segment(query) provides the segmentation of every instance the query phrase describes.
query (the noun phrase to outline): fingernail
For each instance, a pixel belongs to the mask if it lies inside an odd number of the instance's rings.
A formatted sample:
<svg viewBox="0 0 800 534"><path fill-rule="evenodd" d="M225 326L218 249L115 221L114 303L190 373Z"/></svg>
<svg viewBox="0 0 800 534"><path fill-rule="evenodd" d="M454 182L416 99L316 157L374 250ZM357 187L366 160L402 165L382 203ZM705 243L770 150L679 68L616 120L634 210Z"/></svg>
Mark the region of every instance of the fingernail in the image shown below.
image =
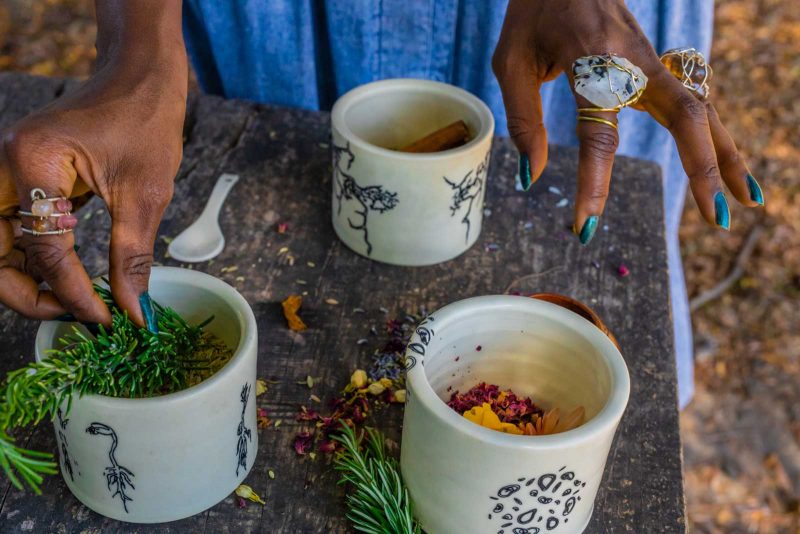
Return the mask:
<svg viewBox="0 0 800 534"><path fill-rule="evenodd" d="M73 246L73 248L76 253L79 252L80 248L80 246L76 244L76 245Z"/></svg>
<svg viewBox="0 0 800 534"><path fill-rule="evenodd" d="M55 318L55 321L64 322L76 322L77 320L74 315L73 315L69 313L62 315Z"/></svg>
<svg viewBox="0 0 800 534"><path fill-rule="evenodd" d="M520 153L518 167L518 179L523 191L528 191L532 185L532 181L530 165L530 161L528 155L524 153Z"/></svg>
<svg viewBox="0 0 800 534"><path fill-rule="evenodd" d="M746 176L746 180L749 191L750 197L752 200L763 206L765 204L762 190L760 186L754 177L749 173Z"/></svg>
<svg viewBox="0 0 800 534"><path fill-rule="evenodd" d="M598 224L599 220L599 216L590 216L585 221L580 233L576 232L579 236L580 243L585 246L592 239L595 234Z"/></svg>
<svg viewBox="0 0 800 534"><path fill-rule="evenodd" d="M715 221L718 226L728 231L730 227L730 216L729 207L724 193L720 191L716 193L714 197L715 217Z"/></svg>
<svg viewBox="0 0 800 534"><path fill-rule="evenodd" d="M158 333L157 314L151 298L148 291L146 291L140 295L139 299L140 305L144 318L147 329L153 333Z"/></svg>

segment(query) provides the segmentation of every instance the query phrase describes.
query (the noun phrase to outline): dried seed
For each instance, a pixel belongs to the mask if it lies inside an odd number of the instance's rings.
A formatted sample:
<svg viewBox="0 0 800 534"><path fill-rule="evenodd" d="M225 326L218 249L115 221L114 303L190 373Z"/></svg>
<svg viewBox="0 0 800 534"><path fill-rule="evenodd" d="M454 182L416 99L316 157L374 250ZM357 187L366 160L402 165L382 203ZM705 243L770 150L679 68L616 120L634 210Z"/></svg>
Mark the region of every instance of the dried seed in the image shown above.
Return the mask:
<svg viewBox="0 0 800 534"><path fill-rule="evenodd" d="M325 304L326 303L330 305L338 305L339 303L339 301L335 299L331 298L329 298L325 300Z"/></svg>

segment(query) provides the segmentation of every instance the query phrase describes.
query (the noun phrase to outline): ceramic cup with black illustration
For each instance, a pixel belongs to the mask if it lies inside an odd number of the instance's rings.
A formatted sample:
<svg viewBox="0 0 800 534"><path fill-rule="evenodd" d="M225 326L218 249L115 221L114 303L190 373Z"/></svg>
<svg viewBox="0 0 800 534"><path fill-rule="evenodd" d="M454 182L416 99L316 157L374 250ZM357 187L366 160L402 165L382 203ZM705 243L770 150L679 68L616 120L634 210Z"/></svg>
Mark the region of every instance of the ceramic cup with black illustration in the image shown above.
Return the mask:
<svg viewBox="0 0 800 534"><path fill-rule="evenodd" d="M414 332L407 351L407 398L401 449L401 469L418 519L429 534L469 533L528 534L561 534L581 532L589 522L614 434L627 403L630 388L627 367L617 347L603 331L579 315L553 303L517 296L486 296L455 302L430 315ZM586 411L585 424L561 434L541 436L512 435L490 430L469 421L445 405L453 391L465 391L482 381L528 396L545 408L559 407L564 412L582 405Z"/></svg>
<svg viewBox="0 0 800 534"><path fill-rule="evenodd" d="M459 88L443 83L413 79L390 79L363 85L343 95L335 104L332 111L333 174L332 215L334 229L341 240L354 251L371 259L391 264L411 266L429 265L452 259L469 249L476 242L481 230L494 120L488 107L477 97ZM458 120L464 120L473 138L463 146L436 153L406 153L394 150Z"/></svg>
<svg viewBox="0 0 800 534"><path fill-rule="evenodd" d="M193 324L214 316L207 329L236 350L233 357L218 373L194 387L164 396L139 399L115 398L93 395L73 399L69 413L63 405L54 422L61 472L71 492L89 508L109 518L138 523L166 522L197 514L226 498L244 479L253 465L258 448L255 394L257 346L257 326L251 307L236 290L220 280L197 271L156 266L151 274L150 293L155 301L173 308ZM57 346L58 339L71 329L71 325L57 322L44 322L36 337L36 359L43 360L47 350Z"/></svg>

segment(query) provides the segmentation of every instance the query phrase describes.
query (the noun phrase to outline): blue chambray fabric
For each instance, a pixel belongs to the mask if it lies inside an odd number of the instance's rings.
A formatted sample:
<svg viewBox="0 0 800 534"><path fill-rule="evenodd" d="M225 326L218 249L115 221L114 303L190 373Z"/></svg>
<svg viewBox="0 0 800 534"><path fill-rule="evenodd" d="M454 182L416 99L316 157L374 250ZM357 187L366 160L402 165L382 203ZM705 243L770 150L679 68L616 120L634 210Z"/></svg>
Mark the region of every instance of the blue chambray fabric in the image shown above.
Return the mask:
<svg viewBox="0 0 800 534"><path fill-rule="evenodd" d="M491 71L490 61L502 24L507 0L184 0L184 31L188 49L203 90L228 97L310 109L329 109L338 96L361 84L384 78L411 77L431 79L459 85L482 98L495 113L497 134L508 134L500 90ZM687 183L671 136L646 114L624 109L619 118L620 154L656 161L663 169L668 258L681 407L691 399L693 388L693 354L691 325L678 241L678 231ZM693 46L709 54L713 21L713 0L630 0L626 3L658 51L680 46ZM544 86L542 94L546 125L551 143L577 145L575 130L575 104L565 76Z"/></svg>

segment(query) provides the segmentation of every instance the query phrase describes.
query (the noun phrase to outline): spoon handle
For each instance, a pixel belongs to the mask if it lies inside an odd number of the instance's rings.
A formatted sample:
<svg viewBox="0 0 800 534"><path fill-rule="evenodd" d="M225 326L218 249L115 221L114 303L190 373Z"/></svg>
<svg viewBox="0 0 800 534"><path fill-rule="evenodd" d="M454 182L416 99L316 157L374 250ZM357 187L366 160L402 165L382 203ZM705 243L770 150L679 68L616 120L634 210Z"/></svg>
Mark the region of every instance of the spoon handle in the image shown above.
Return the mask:
<svg viewBox="0 0 800 534"><path fill-rule="evenodd" d="M239 181L239 175L225 173L219 176L200 218L210 218L213 220L217 220L223 204L233 186Z"/></svg>

